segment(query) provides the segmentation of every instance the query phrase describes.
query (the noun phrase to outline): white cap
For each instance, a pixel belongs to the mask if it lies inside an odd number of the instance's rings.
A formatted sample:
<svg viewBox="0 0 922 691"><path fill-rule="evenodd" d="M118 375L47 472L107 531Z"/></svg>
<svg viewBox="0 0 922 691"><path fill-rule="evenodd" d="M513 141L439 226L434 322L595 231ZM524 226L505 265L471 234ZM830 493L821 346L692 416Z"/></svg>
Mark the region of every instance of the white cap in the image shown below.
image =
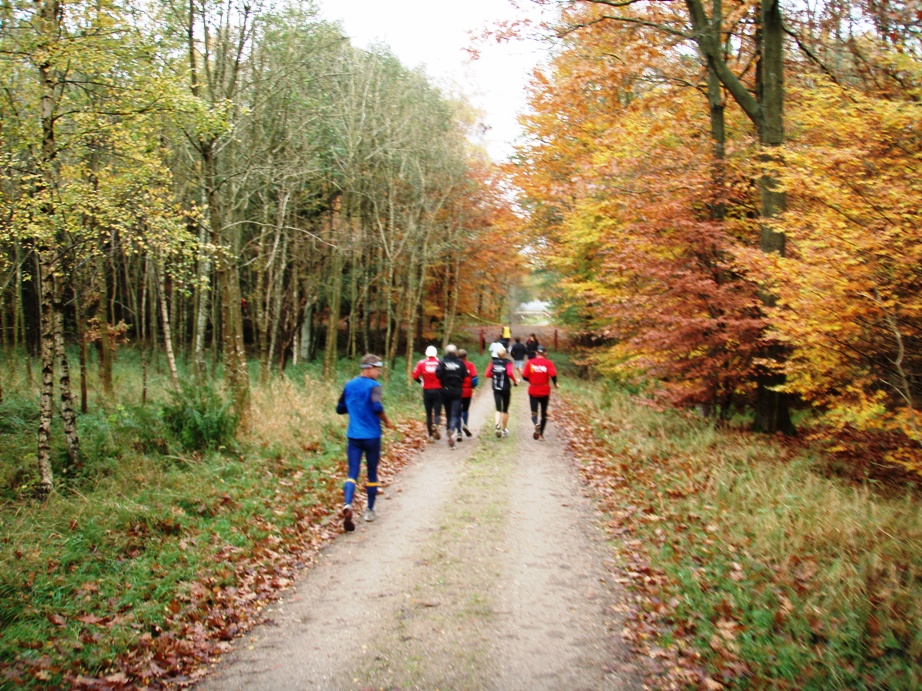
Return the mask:
<svg viewBox="0 0 922 691"><path fill-rule="evenodd" d="M438 352L435 346L430 345L426 348L425 355L428 357L436 357L438 353Z"/></svg>

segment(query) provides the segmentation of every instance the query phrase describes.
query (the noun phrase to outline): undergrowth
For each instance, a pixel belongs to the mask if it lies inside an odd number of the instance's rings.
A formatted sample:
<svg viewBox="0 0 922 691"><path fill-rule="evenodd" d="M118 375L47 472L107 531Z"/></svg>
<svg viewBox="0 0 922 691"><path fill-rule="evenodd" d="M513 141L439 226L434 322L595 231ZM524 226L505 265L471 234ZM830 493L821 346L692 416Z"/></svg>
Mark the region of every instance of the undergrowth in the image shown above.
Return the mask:
<svg viewBox="0 0 922 691"><path fill-rule="evenodd" d="M670 660L681 685L706 688L847 689L922 689L922 514L919 494L912 489L851 482L825 476L826 461L815 452L758 435L718 429L706 420L648 406L643 400L595 383L568 384L561 415L572 432L572 447L609 518L610 536L635 603L631 619L631 636L639 648Z"/></svg>
<svg viewBox="0 0 922 691"><path fill-rule="evenodd" d="M131 351L121 352L114 398L91 389L89 413L78 416L83 465L69 470L59 420L53 422L55 490L45 502L36 500L35 434L38 423L38 394L25 381L6 383L0 418L0 688L62 688L98 680L112 688L182 682L183 674L208 660L217 641L229 639L249 625L259 605L290 580L304 555L340 529L328 521L342 493L345 420L334 413L341 383L359 372L354 363L341 363L335 382L324 383L315 364L293 369L253 389L250 415L238 422L219 389L188 384L180 392L170 393L166 371L153 365L147 387L147 402L142 406L140 368ZM417 404L416 393L397 375L386 388L385 401L393 420Z"/></svg>

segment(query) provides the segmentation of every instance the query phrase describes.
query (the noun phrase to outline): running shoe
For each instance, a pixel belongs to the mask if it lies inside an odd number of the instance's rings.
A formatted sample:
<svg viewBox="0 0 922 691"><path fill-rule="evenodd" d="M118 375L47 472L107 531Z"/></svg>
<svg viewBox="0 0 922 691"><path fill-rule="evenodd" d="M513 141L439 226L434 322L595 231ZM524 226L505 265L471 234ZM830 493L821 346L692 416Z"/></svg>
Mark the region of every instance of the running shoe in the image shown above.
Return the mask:
<svg viewBox="0 0 922 691"><path fill-rule="evenodd" d="M464 424L462 429L463 429L464 434L469 437L471 437L472 433L469 429L467 425L468 424Z"/></svg>
<svg viewBox="0 0 922 691"><path fill-rule="evenodd" d="M436 440L440 440L441 438L440 432L437 426L433 431L433 435Z"/></svg>
<svg viewBox="0 0 922 691"><path fill-rule="evenodd" d="M355 525L353 519L353 509L351 504L344 504L341 512L343 519L344 528L346 532L351 532L355 530Z"/></svg>
<svg viewBox="0 0 922 691"><path fill-rule="evenodd" d="M375 520L376 516L375 512L371 509L367 509L364 514L364 520L367 522L371 522Z"/></svg>
<svg viewBox="0 0 922 691"><path fill-rule="evenodd" d="M538 440L539 439L541 435L540 424L536 423L534 426L533 439Z"/></svg>
<svg viewBox="0 0 922 691"><path fill-rule="evenodd" d="M455 449L456 444L454 436L453 436L449 434L448 438L449 448L453 450Z"/></svg>
<svg viewBox="0 0 922 691"><path fill-rule="evenodd" d="M545 441L543 434L539 434L537 438L540 441Z"/></svg>
<svg viewBox="0 0 922 691"><path fill-rule="evenodd" d="M503 437L508 437L509 432L508 429L503 429L502 434Z"/></svg>
<svg viewBox="0 0 922 691"><path fill-rule="evenodd" d="M502 430L499 424L495 425L495 434L497 438L501 438L502 436Z"/></svg>
<svg viewBox="0 0 922 691"><path fill-rule="evenodd" d="M459 442L463 441L463 438L460 432L458 432L456 439L457 442Z"/></svg>

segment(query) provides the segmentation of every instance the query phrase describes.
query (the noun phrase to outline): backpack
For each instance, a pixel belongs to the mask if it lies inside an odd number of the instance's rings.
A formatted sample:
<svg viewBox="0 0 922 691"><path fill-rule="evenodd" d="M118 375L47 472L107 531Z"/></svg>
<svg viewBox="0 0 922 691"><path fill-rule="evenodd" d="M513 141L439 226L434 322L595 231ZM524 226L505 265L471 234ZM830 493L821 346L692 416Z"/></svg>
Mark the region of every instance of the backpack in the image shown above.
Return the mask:
<svg viewBox="0 0 922 691"><path fill-rule="evenodd" d="M495 359L493 362L492 377L492 390L501 392L505 390L507 383L508 376L507 371L507 361L504 359Z"/></svg>
<svg viewBox="0 0 922 691"><path fill-rule="evenodd" d="M458 390L462 388L464 377L467 373L466 366L460 360L456 362L445 360L443 363L443 376L441 381L443 389Z"/></svg>

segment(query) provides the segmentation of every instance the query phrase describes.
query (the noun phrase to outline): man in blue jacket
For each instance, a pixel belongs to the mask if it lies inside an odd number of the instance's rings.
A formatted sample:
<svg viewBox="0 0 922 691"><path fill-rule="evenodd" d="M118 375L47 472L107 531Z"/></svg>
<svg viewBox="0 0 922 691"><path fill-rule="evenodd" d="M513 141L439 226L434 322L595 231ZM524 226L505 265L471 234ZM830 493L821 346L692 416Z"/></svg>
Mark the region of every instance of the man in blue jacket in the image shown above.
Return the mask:
<svg viewBox="0 0 922 691"><path fill-rule="evenodd" d="M349 415L347 438L348 477L344 485L344 505L341 511L345 531L350 532L355 529L352 506L357 480L360 472L362 455L365 455L367 470L367 507L364 517L367 522L375 519L374 506L378 484L377 470L381 452L381 424L389 428L390 424L382 404L383 388L378 381L385 363L374 354L367 354L362 357L360 365L361 373L346 384L337 404L336 413Z"/></svg>

